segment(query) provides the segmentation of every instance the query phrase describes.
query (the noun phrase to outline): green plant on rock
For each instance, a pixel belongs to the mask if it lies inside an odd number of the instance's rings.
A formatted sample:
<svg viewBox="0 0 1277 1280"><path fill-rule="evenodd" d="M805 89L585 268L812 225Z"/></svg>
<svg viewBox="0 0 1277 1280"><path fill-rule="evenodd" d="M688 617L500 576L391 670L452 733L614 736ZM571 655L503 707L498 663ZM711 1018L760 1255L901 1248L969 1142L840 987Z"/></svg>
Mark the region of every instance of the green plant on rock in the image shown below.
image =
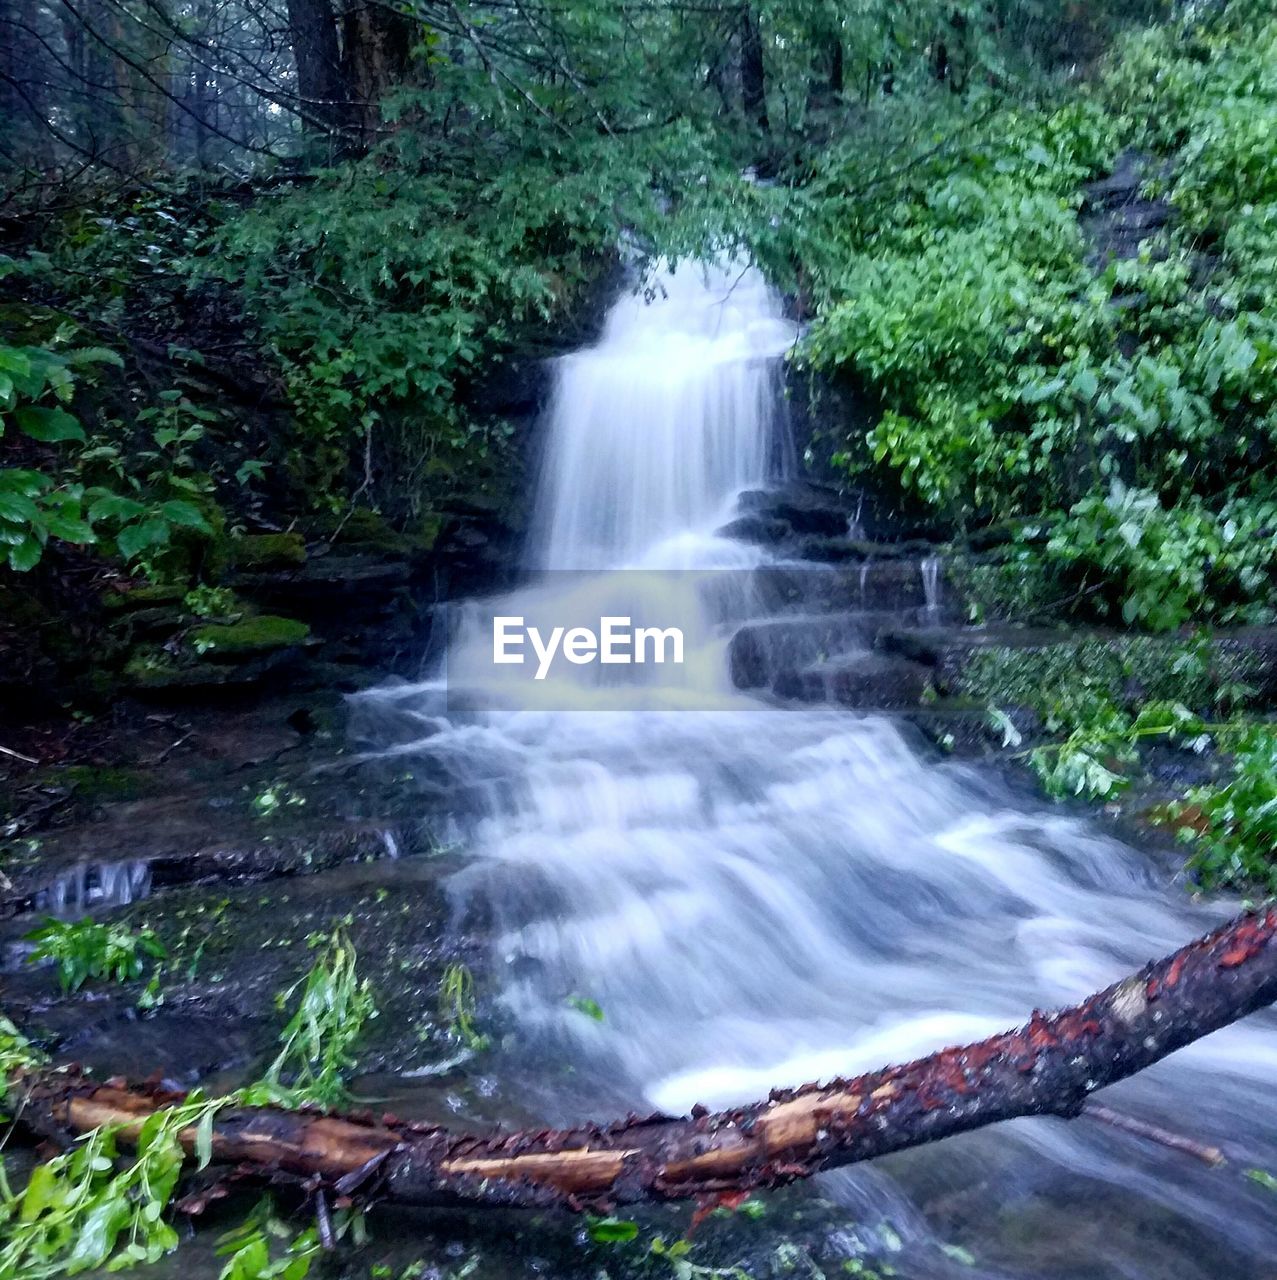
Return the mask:
<svg viewBox="0 0 1277 1280"><path fill-rule="evenodd" d="M308 974L276 998L281 1011L297 998L296 1010L281 1034L281 1049L259 1082L243 1093L245 1102L296 1105L306 1102L332 1107L350 1100L345 1074L356 1065L354 1047L368 1022L378 1015L370 984L358 976L355 951L343 925L330 934L315 936L310 942L321 950Z"/></svg>
<svg viewBox="0 0 1277 1280"><path fill-rule="evenodd" d="M37 944L27 959L32 963L55 962L62 990L69 994L79 990L90 979L121 983L136 980L142 975L149 962L166 959L167 953L158 937L148 928L137 930L120 923L96 923L90 918L74 922L49 920L40 928L26 935L26 939Z"/></svg>
<svg viewBox="0 0 1277 1280"><path fill-rule="evenodd" d="M477 1007L473 974L466 965L455 961L446 967L439 987L439 1008L440 1016L448 1030L469 1049L478 1052L488 1047L488 1037L477 1030L475 1023Z"/></svg>

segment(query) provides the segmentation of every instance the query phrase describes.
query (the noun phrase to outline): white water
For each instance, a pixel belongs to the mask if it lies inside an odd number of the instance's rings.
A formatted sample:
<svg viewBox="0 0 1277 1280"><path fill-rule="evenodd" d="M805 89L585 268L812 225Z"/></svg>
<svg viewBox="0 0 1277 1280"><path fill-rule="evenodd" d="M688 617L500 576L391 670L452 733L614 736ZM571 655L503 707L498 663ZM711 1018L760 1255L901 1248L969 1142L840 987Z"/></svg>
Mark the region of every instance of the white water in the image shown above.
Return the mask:
<svg viewBox="0 0 1277 1280"><path fill-rule="evenodd" d="M625 296L610 312L600 345L562 360L534 522L534 565L550 569L614 569L634 562L665 541L714 528L734 494L765 481L785 458L785 438L774 429L777 416L776 358L795 341L794 327L779 317L760 276L737 268L708 271L686 266L678 273L658 272L651 285L652 302L642 292Z"/></svg>
<svg viewBox="0 0 1277 1280"><path fill-rule="evenodd" d="M1031 1008L1071 1002L1190 938L1232 908L1194 906L1164 872L1085 821L1010 795L971 769L932 760L894 720L827 709L771 708L727 688L720 635L705 623L700 639L706 710L530 711L443 716L436 681L367 696L401 725L397 752L459 791L454 831L469 857L454 886L461 905L486 904L498 921L493 963L518 1033L500 1060L552 1120L748 1100L775 1088L901 1060L1020 1022ZM951 1274L935 1240L957 1232L977 1256L1014 1257L1016 1275L1216 1277L1249 1274L1277 1243L1271 1195L1239 1177L1248 1165L1277 1169L1271 1083L1277 1064L1277 1034L1267 1016L1218 1034L1106 1095L1106 1102L1230 1150L1231 1170L1223 1173L1087 1122L1025 1121L824 1179L824 1191L846 1205L862 1231L884 1220L914 1253L907 1274ZM792 337L772 296L751 271L665 277L659 300L618 302L600 345L563 362L549 434L534 560L549 567L749 564L761 555L712 536L739 489L765 481L785 457L772 363ZM1012 1248L998 1238L999 1214L1019 1212L1033 1238ZM606 1014L600 1023L571 1007L573 995L596 1000Z"/></svg>

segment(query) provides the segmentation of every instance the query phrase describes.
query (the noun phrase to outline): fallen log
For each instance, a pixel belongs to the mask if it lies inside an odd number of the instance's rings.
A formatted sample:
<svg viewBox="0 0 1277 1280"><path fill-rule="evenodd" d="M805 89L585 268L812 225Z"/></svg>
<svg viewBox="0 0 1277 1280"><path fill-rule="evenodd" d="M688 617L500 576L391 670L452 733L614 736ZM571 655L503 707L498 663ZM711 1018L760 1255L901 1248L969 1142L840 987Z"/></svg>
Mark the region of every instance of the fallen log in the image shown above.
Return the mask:
<svg viewBox="0 0 1277 1280"><path fill-rule="evenodd" d="M632 1116L608 1125L462 1136L441 1128L383 1117L263 1108L226 1108L218 1113L212 1136L213 1160L236 1165L236 1176L296 1178L336 1198L370 1194L412 1205L496 1205L608 1210L622 1203L736 1196L1017 1117L1040 1115L1076 1118L1094 1092L1147 1068L1168 1054L1277 1000L1277 908L1239 918L1074 1006L1049 1015L1038 1011L1019 1029L850 1079L773 1092L767 1101L713 1113L697 1106L688 1117ZM22 1120L41 1134L65 1137L105 1125L120 1125L125 1143L151 1112L185 1097L156 1087L98 1084L72 1071L19 1072L10 1081L10 1094L21 1093ZM190 1130L182 1139L193 1150L197 1136Z"/></svg>

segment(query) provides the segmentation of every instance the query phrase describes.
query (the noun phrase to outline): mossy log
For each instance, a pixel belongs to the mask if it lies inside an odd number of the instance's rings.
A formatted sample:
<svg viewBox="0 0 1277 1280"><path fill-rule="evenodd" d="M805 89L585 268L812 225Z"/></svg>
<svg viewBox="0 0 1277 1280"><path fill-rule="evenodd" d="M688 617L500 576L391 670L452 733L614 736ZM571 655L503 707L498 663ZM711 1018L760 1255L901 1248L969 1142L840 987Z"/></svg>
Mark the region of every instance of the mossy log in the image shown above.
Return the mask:
<svg viewBox="0 0 1277 1280"><path fill-rule="evenodd" d="M791 1182L820 1172L1021 1116L1077 1117L1092 1093L1277 1000L1277 913L1277 908L1244 915L1074 1006L1052 1014L1035 1012L1024 1027L850 1079L774 1092L767 1101L715 1113L696 1107L688 1117L631 1116L607 1125L462 1136L437 1127L380 1117L260 1108L228 1109L218 1114L213 1139L213 1160L233 1164L236 1177L294 1177L335 1197L374 1195L412 1205L509 1205L607 1211L620 1204L698 1198L704 1204ZM10 1081L26 1124L46 1136L67 1137L106 1124L125 1125L124 1140L153 1109L181 1100L180 1094L113 1081L98 1085L72 1071L21 1074Z"/></svg>

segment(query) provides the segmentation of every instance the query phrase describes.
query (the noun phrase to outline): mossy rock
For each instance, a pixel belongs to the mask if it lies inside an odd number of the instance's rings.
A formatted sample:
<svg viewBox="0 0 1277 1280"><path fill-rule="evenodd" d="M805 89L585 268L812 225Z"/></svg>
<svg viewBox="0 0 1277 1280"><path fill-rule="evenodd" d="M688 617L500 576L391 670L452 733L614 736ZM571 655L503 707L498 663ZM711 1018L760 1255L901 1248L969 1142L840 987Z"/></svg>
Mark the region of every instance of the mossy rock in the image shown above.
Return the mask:
<svg viewBox="0 0 1277 1280"><path fill-rule="evenodd" d="M381 513L365 508L359 508L336 520L316 523L316 533L346 551L410 560L425 555L433 549L446 522L442 516L429 512L403 531L396 529Z"/></svg>
<svg viewBox="0 0 1277 1280"><path fill-rule="evenodd" d="M230 556L235 569L243 571L256 572L299 567L306 562L307 555L304 539L300 533L294 532L243 535L230 541Z"/></svg>
<svg viewBox="0 0 1277 1280"><path fill-rule="evenodd" d="M230 541L226 531L227 522L225 512L210 494L191 494L187 500L198 508L207 525L207 530L179 527L172 528L169 543L153 559L155 573L164 581L190 584L195 582L216 583L223 579L230 565Z"/></svg>
<svg viewBox="0 0 1277 1280"><path fill-rule="evenodd" d="M124 667L122 674L124 679L130 686L141 689L164 688L174 684L180 676L181 669L171 654L157 646L143 645L135 648Z"/></svg>
<svg viewBox="0 0 1277 1280"><path fill-rule="evenodd" d="M259 615L227 625L210 623L192 630L188 637L188 645L196 653L214 660L233 661L303 644L309 640L310 630L308 625L298 620L275 615Z"/></svg>
<svg viewBox="0 0 1277 1280"><path fill-rule="evenodd" d="M122 674L126 686L138 695L162 695L168 692L180 696L190 693L203 693L227 686L244 687L259 683L279 667L291 662L293 650L291 646L245 650L235 654L210 652L204 655L179 658L156 646L144 645L135 649Z"/></svg>
<svg viewBox="0 0 1277 1280"><path fill-rule="evenodd" d="M123 612L163 605L175 604L183 599L186 589L183 585L172 583L150 584L125 591L109 591L102 596L102 606L111 612Z"/></svg>

